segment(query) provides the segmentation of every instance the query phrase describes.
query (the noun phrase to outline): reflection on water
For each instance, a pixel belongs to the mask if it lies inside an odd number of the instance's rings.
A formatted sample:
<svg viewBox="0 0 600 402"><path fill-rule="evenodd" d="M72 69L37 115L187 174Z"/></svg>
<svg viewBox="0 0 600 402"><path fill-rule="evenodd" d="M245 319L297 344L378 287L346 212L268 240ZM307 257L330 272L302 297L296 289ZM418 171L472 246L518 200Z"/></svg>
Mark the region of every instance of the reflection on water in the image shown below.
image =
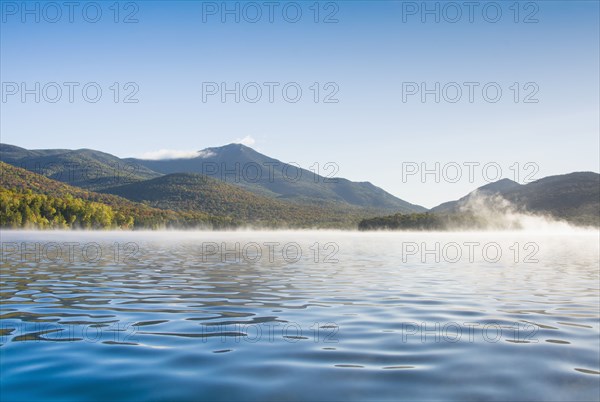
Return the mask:
<svg viewBox="0 0 600 402"><path fill-rule="evenodd" d="M387 400L441 399L482 400L597 400L600 395L599 294L599 249L597 232L561 234L519 233L448 233L442 234L309 232L163 233L120 233L2 232L1 308L0 343L2 400L180 400Z"/></svg>

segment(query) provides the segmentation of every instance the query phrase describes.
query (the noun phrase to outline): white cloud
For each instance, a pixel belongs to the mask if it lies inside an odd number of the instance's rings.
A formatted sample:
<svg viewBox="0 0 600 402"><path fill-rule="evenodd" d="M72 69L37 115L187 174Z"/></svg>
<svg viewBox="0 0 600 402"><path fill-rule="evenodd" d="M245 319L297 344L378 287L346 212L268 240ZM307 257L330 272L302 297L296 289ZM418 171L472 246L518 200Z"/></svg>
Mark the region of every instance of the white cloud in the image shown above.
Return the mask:
<svg viewBox="0 0 600 402"><path fill-rule="evenodd" d="M216 155L214 152L206 150L202 150L197 152L197 157L206 158L211 157Z"/></svg>
<svg viewBox="0 0 600 402"><path fill-rule="evenodd" d="M160 149L162 150L147 152L140 156L141 159L152 160L179 159L188 159L198 157L207 157L211 156L212 152L206 151L188 151L176 150Z"/></svg>
<svg viewBox="0 0 600 402"><path fill-rule="evenodd" d="M243 138L234 140L233 142L236 143L242 144L250 147L254 145L256 142L256 140L252 137L249 135L248 135Z"/></svg>

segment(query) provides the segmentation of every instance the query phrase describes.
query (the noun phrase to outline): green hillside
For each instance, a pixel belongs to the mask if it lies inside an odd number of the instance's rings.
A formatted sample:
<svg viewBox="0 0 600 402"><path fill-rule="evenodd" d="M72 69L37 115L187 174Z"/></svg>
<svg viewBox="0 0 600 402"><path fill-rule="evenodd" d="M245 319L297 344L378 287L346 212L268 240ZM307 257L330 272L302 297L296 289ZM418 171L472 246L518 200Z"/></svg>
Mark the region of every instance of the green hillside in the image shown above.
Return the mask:
<svg viewBox="0 0 600 402"><path fill-rule="evenodd" d="M200 174L178 173L104 190L105 192L158 208L180 211L195 211L217 216L228 216L239 222L255 225L271 227L355 227L360 219L375 214L359 208L347 209L335 204L305 205L266 197L245 190L241 188Z"/></svg>
<svg viewBox="0 0 600 402"><path fill-rule="evenodd" d="M101 193L84 190L8 164L0 162L1 177L0 182L0 226L16 228L24 227L41 228L86 228L90 229L107 228L188 228L192 227L225 228L253 225L258 227L329 228L355 228L361 219L377 215L374 211L359 209L334 208L330 206L302 205L260 196L232 185L197 174L175 174L113 188Z"/></svg>
<svg viewBox="0 0 600 402"><path fill-rule="evenodd" d="M516 205L522 205L525 210L533 212L549 214L557 218L564 219L575 224L600 226L600 175L593 172L576 172L568 174L546 177L522 186L501 192L502 196Z"/></svg>
<svg viewBox="0 0 600 402"><path fill-rule="evenodd" d="M89 149L69 150L58 149L54 150L30 150L6 144L0 144L0 161L10 164L67 184L95 191L101 189L161 176L161 174L153 171L139 164L128 162L109 154Z"/></svg>
<svg viewBox="0 0 600 402"><path fill-rule="evenodd" d="M126 229L141 228L178 227L205 226L226 227L233 224L232 219L225 217L217 217L198 212L162 210L127 200L117 196L92 192L68 185L8 164L0 162L0 226L16 228L22 227L43 228L121 228Z"/></svg>

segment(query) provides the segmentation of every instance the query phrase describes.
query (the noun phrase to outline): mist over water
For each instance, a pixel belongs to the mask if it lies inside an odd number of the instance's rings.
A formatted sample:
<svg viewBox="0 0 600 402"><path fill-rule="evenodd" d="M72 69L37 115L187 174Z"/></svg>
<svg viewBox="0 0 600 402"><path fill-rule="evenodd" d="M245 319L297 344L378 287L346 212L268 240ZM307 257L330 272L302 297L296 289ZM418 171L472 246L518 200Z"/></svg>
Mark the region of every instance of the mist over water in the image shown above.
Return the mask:
<svg viewBox="0 0 600 402"><path fill-rule="evenodd" d="M493 195L475 191L468 196L465 202L459 206L459 212L469 214L475 217L478 222L482 224L485 229L490 230L521 230L533 232L545 232L549 231L557 233L568 233L598 230L592 227L588 228L573 225L566 221L558 219L549 215L529 212L520 209L509 201L497 194Z"/></svg>
<svg viewBox="0 0 600 402"><path fill-rule="evenodd" d="M109 399L180 400L408 400L439 399L468 400L596 400L600 392L600 274L599 231L533 223L520 230L439 232L250 231L214 232L176 231L154 232L2 232L0 344L3 400L105 400Z"/></svg>

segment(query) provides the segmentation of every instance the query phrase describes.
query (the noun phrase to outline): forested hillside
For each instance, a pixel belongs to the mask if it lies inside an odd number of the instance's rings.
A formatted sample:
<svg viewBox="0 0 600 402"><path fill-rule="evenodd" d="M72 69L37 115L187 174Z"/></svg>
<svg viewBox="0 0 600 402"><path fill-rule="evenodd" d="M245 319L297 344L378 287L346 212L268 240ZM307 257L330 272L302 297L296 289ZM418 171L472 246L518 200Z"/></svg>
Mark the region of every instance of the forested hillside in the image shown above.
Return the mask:
<svg viewBox="0 0 600 402"><path fill-rule="evenodd" d="M227 227L235 224L232 219L225 217L215 217L208 214L197 212L163 210L136 203L117 196L92 192L68 185L22 169L0 162L0 226L18 228L22 227L37 228L121 228L126 229L139 228L182 227L207 226L214 227Z"/></svg>

